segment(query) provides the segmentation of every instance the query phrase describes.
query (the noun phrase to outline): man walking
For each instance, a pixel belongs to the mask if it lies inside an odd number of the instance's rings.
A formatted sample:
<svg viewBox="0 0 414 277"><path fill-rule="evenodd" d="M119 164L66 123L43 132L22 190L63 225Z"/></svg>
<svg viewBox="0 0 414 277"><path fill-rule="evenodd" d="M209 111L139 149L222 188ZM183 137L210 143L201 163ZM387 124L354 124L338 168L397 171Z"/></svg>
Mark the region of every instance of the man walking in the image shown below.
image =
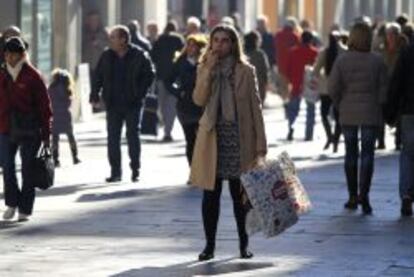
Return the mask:
<svg viewBox="0 0 414 277"><path fill-rule="evenodd" d="M169 21L163 33L154 44L151 54L157 70L157 88L160 108L162 119L164 123L164 133L163 142L171 142L173 139L171 134L176 116L176 98L167 89L165 84L168 80L172 71L175 53L182 50L184 46L184 38L177 33L178 28L175 21Z"/></svg>
<svg viewBox="0 0 414 277"><path fill-rule="evenodd" d="M291 86L289 101L286 108L288 119L289 130L287 138L288 141L292 141L294 130L293 126L299 113L301 98L303 92L305 65L313 65L318 54L318 50L312 46L313 36L308 30L302 33L300 45L291 49L289 53L287 64L287 78ZM307 109L306 114L306 121L305 140L310 142L313 138L313 132L315 120L315 104L306 100Z"/></svg>
<svg viewBox="0 0 414 277"><path fill-rule="evenodd" d="M121 153L120 143L122 127L124 122L126 123L126 132L130 161L130 166L132 173L131 180L134 182L138 181L140 165L140 155L141 149L139 135L139 127L142 102L155 76L155 70L148 53L131 44L131 37L128 28L122 25L118 25L112 28L109 38L110 48L105 50L101 56L96 71L96 75L90 97L90 101L93 106L98 105L101 95L106 106L107 114L108 157L111 169L111 175L105 180L108 182L116 182L122 180Z"/></svg>

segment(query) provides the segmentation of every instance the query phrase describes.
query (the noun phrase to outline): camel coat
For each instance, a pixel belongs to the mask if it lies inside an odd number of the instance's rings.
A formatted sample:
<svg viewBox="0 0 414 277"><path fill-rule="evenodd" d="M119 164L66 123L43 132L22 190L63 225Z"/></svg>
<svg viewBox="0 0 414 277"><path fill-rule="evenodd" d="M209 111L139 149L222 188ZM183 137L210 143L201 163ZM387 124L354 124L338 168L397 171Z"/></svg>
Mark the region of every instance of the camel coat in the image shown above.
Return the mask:
<svg viewBox="0 0 414 277"><path fill-rule="evenodd" d="M267 146L260 98L257 85L257 80L255 70L251 65L240 62L236 64L235 73L235 98L239 129L240 139L240 152L241 172L245 172L253 165L255 160L260 156L265 156L267 152ZM192 184L197 187L207 190L214 190L216 181L217 159L217 134L215 128L209 129L203 120L200 120L192 161L190 179ZM197 78L193 98L194 102L201 107L205 107L211 95L211 68L205 64L200 64L197 70Z"/></svg>

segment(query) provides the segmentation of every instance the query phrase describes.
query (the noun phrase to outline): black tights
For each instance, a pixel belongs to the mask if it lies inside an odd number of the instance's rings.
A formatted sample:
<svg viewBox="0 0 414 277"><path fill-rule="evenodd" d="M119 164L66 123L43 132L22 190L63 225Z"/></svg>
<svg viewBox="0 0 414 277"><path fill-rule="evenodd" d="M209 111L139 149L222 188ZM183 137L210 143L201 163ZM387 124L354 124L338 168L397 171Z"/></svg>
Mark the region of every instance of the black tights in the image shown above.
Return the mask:
<svg viewBox="0 0 414 277"><path fill-rule="evenodd" d="M215 246L215 243L217 227L220 211L220 198L222 190L222 179L217 177L214 191L204 191L202 205L202 210L203 222L207 246L210 250L214 250ZM248 236L245 229L246 213L242 203L242 196L241 183L240 179L229 179L229 187L233 202L233 208L236 221L239 238L240 250L246 249L248 245Z"/></svg>

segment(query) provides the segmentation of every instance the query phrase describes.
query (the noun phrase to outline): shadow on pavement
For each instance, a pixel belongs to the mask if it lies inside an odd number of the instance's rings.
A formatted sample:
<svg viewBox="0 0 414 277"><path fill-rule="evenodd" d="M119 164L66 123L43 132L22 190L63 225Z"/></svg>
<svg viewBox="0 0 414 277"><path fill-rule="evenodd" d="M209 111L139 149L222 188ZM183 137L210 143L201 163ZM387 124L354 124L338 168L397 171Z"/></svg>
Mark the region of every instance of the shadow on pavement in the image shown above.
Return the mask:
<svg viewBox="0 0 414 277"><path fill-rule="evenodd" d="M7 221L1 220L0 223L0 230L10 229L18 227L21 225L19 222L15 221Z"/></svg>
<svg viewBox="0 0 414 277"><path fill-rule="evenodd" d="M160 191L161 190L145 189L146 190L140 189L132 189L130 190L119 191L108 193L96 193L84 194L77 199L77 202L90 202L101 201L119 199L132 198L134 197L147 196L159 193Z"/></svg>
<svg viewBox="0 0 414 277"><path fill-rule="evenodd" d="M184 277L199 276L211 276L220 274L239 273L273 267L276 266L272 263L242 261L235 258L227 259L203 263L193 262L183 263L165 267L146 267L138 269L133 269L117 274L110 276L113 277L133 277L137 276L144 277L149 276L153 277L176 276Z"/></svg>
<svg viewBox="0 0 414 277"><path fill-rule="evenodd" d="M159 157L170 158L177 158L184 157L187 155L184 153L176 153L174 154L170 154L162 155Z"/></svg>
<svg viewBox="0 0 414 277"><path fill-rule="evenodd" d="M44 197L61 196L65 195L74 194L77 192L102 188L108 187L108 185L96 184L89 184L86 183L82 184L77 184L59 187L59 183L51 189L44 191L38 191L37 196L38 197Z"/></svg>

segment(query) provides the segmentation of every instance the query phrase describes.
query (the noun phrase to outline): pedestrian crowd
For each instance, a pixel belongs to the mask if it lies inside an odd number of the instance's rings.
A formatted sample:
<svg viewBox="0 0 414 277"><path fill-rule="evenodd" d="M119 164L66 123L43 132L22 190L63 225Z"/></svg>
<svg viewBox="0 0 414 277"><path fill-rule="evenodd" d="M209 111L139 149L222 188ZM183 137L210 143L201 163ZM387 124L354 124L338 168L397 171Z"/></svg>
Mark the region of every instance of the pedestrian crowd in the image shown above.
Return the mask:
<svg viewBox="0 0 414 277"><path fill-rule="evenodd" d="M198 260L208 260L214 258L215 242L223 180L228 180L238 232L240 257L251 258L245 226L246 220L240 176L251 167L265 161L267 146L262 110L266 105L267 93L274 91L283 101L287 125L286 142L295 141L295 125L303 101L306 107L305 141L312 141L314 137L316 107L320 107L321 120L327 139L321 150L332 149L336 154L342 134L345 147L344 167L349 199L344 205L345 209L356 210L360 205L364 214L371 214L373 210L369 197L374 169L376 149L385 149L386 124L395 130L395 149L400 151L399 180L402 216L411 216L414 193L414 56L414 27L406 15L398 16L394 22L373 21L365 16L357 17L347 31L334 24L327 35L326 44L309 21L287 16L281 29L272 35L266 15L257 19L256 29L245 33L236 16L223 18L220 23L208 32L197 17L188 17L186 29L181 32L175 20L169 20L161 34L156 22L149 22L144 33L139 22L134 20L125 25L116 25L109 29L103 28L98 12L89 12L86 18L82 42L82 61L89 64L91 80L90 102L94 112L106 110L107 154L111 171L105 182L118 182L122 180L121 135L125 123L132 182L139 182L141 163L140 129L142 116L148 111L158 114L163 127L162 143L174 142L172 131L176 116L182 127L186 143L185 153L191 170L188 183L203 189L202 214L206 245ZM51 80L48 87L37 69L31 64L27 44L17 27L13 26L3 31L0 42L0 59L3 64L0 73L0 157L3 170L4 196L7 208L3 215L4 220L12 220L18 211L18 221L27 221L32 213L35 199L35 187L31 178L33 162L41 147L50 147L55 167L60 167L59 148L59 135L67 135L74 165L80 162L70 109L75 95L72 75L66 69L56 68L51 74ZM22 186L17 183L15 157L19 149L21 158ZM146 108L147 95L156 95L158 102L158 112ZM158 124L156 119L144 124Z"/></svg>

